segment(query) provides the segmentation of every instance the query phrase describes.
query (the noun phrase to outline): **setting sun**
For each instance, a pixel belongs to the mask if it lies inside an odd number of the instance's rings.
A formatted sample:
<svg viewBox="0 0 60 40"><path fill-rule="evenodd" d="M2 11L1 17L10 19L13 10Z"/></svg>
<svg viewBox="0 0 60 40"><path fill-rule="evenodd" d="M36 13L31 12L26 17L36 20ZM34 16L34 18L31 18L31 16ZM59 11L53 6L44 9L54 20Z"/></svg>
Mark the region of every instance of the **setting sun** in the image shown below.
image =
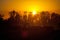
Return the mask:
<svg viewBox="0 0 60 40"><path fill-rule="evenodd" d="M36 13L36 11L33 11L32 14L35 15Z"/></svg>

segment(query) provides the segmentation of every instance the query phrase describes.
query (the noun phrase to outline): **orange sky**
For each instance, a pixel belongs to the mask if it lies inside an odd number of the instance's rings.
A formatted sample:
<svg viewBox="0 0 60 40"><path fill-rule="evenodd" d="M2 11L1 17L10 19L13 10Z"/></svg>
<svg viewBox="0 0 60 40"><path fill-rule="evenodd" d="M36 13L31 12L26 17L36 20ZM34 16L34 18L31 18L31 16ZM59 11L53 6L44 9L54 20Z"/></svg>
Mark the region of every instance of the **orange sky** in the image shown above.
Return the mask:
<svg viewBox="0 0 60 40"><path fill-rule="evenodd" d="M33 10L38 11L55 11L59 13L60 13L59 10L60 10L60 6L59 3L60 5L60 0L0 0L0 6L1 4L0 9L2 11L14 10L12 9L19 11L35 11Z"/></svg>
<svg viewBox="0 0 60 40"><path fill-rule="evenodd" d="M9 12L11 10L22 11L26 11L30 12L35 11L41 12L42 11L51 11L55 12L60 13L60 0L0 0L0 11L4 13L6 15L7 15L6 17L5 15L6 19L8 15L7 11Z"/></svg>

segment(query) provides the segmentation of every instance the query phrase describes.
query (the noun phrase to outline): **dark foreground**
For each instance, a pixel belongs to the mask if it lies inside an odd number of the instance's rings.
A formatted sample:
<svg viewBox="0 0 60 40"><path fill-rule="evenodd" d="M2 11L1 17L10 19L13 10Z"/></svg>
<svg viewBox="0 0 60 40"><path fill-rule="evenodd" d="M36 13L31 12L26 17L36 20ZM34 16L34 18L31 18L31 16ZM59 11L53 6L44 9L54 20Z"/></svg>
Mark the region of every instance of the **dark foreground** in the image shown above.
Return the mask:
<svg viewBox="0 0 60 40"><path fill-rule="evenodd" d="M60 40L60 15L53 13L50 15L48 12L47 13L43 12L40 14L39 13L40 16L36 15L38 16L32 17L31 12L30 13L28 20L27 19L26 21L27 17L25 14L22 19L22 16L18 16L20 15L14 11L11 11L10 14L10 18L7 20L3 20L2 16L0 14L0 40ZM35 19L38 18L39 18L39 21ZM49 15L51 16L49 18ZM26 12L24 13L26 14ZM15 17L15 15L16 15L16 16ZM41 20L40 18L41 17ZM51 17L51 20L50 18ZM35 20L36 20L36 21L35 22ZM36 27L36 25L37 25L37 26Z"/></svg>
<svg viewBox="0 0 60 40"><path fill-rule="evenodd" d="M60 39L59 34L60 36L60 30L53 30L53 28L49 27L33 27L25 28L21 29L16 27L17 28L15 28L11 27L13 28L4 29L1 33L0 40L59 40Z"/></svg>

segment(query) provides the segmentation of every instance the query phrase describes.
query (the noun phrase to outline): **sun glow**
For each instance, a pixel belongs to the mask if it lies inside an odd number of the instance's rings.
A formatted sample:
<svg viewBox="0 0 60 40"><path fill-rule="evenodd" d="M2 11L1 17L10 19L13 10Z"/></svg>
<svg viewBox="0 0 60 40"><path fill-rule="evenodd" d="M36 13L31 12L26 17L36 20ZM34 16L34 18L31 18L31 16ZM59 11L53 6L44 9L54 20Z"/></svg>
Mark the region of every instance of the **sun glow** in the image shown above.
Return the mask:
<svg viewBox="0 0 60 40"><path fill-rule="evenodd" d="M36 11L33 11L32 14L35 15L36 13Z"/></svg>

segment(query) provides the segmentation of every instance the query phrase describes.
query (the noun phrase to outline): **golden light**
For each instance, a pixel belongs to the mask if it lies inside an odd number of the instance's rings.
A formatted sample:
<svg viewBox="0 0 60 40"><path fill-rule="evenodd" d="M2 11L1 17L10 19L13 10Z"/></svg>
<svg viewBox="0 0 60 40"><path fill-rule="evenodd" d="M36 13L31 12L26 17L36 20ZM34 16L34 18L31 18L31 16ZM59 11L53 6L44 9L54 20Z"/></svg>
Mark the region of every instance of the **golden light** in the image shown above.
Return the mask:
<svg viewBox="0 0 60 40"><path fill-rule="evenodd" d="M33 11L32 14L35 15L36 13L36 11Z"/></svg>

